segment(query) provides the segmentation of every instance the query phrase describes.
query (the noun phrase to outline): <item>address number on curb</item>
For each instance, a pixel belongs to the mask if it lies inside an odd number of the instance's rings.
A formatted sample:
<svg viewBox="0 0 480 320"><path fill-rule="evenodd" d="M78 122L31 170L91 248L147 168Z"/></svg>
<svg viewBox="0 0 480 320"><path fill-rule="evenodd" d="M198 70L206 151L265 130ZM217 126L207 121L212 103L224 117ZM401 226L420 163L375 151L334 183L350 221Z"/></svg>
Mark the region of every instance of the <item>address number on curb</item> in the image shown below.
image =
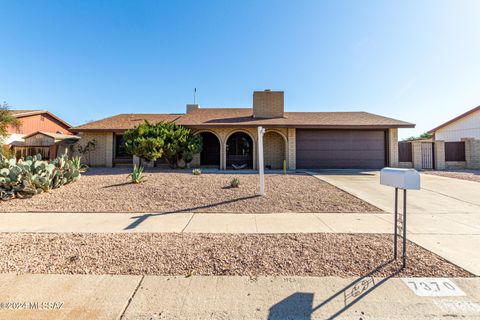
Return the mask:
<svg viewBox="0 0 480 320"><path fill-rule="evenodd" d="M403 281L417 296L434 297L457 296L465 296L465 294L454 282L449 279L445 278L404 278Z"/></svg>

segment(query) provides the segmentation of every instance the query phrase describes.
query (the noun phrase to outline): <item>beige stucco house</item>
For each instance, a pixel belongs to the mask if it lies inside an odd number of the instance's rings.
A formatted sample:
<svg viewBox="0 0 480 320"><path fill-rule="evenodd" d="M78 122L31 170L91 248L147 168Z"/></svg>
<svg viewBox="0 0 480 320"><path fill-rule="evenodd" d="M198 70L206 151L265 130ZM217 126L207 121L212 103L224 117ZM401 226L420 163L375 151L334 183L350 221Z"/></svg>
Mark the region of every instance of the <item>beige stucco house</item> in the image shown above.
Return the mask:
<svg viewBox="0 0 480 320"><path fill-rule="evenodd" d="M244 168L257 169L258 165L257 142L259 125L267 129L264 138L264 146L265 168L281 169L285 160L288 169L323 168L379 168L398 165L398 128L413 128L414 124L365 112L284 112L284 91L254 91L252 108L204 108L194 104L187 105L185 114L122 114L71 128L82 136L81 144L93 139L97 140L97 147L90 157L91 165L104 166L112 166L132 163L132 157L126 153L123 143L124 132L143 122L173 121L191 129L203 137L203 151L194 158L191 167L216 167L220 169Z"/></svg>

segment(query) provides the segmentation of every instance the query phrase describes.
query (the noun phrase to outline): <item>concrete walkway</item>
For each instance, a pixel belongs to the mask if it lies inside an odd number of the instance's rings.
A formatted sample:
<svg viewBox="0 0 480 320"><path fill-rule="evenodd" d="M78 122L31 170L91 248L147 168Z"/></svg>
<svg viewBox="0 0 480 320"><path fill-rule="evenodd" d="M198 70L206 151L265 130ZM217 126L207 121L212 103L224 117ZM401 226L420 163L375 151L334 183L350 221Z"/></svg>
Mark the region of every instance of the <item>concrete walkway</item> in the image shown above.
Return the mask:
<svg viewBox="0 0 480 320"><path fill-rule="evenodd" d="M435 253L477 275L480 275L480 251L478 247L480 240L480 183L425 174L421 174L421 191L408 191L408 217L407 221L410 234L409 239L421 246ZM379 185L379 172L351 170L327 170L311 174L388 212L393 212L394 196L393 188Z"/></svg>
<svg viewBox="0 0 480 320"><path fill-rule="evenodd" d="M407 319L455 317L466 319L478 319L480 315L480 278L465 278L451 279L460 296L445 296L444 279L424 279L425 283L435 288L434 281L442 288L441 296L435 297L418 296L407 284L409 279L390 278L384 281L378 278L298 277L260 277L256 278L227 276L201 277L131 276L87 275L21 275L1 274L0 279L0 319L228 319L263 319L267 320L294 319L329 319L337 316L342 319Z"/></svg>
<svg viewBox="0 0 480 320"><path fill-rule="evenodd" d="M146 214L92 213L0 213L0 232L29 232L62 233L76 232L84 233L137 232L175 232L198 233L306 233L327 232L346 233L392 233L393 227L392 214L316 213L258 214L177 213L171 214Z"/></svg>

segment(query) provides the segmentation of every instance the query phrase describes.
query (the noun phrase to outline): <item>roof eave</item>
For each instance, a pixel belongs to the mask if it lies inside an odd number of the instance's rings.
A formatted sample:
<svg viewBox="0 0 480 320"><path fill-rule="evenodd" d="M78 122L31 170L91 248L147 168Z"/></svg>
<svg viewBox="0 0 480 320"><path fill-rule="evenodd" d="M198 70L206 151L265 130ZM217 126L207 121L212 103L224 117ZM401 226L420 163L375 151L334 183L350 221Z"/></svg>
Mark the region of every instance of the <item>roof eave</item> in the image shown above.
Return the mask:
<svg viewBox="0 0 480 320"><path fill-rule="evenodd" d="M437 131L451 124L452 124L473 113L480 110L480 106L478 106L474 108L452 119L438 126L433 129L429 130L428 133L433 134Z"/></svg>
<svg viewBox="0 0 480 320"><path fill-rule="evenodd" d="M24 113L14 114L14 117L19 118L20 118L37 115L46 114L50 116L70 129L72 126L68 123L47 110L35 110L37 111L26 112Z"/></svg>
<svg viewBox="0 0 480 320"><path fill-rule="evenodd" d="M409 124L387 125L384 124L380 125L329 125L307 124L299 124L301 125L293 124L212 124L184 124L185 127L196 128L229 128L247 127L249 128L261 126L267 128L309 128L316 129L314 128L323 129L379 129L402 128L414 128L416 124Z"/></svg>

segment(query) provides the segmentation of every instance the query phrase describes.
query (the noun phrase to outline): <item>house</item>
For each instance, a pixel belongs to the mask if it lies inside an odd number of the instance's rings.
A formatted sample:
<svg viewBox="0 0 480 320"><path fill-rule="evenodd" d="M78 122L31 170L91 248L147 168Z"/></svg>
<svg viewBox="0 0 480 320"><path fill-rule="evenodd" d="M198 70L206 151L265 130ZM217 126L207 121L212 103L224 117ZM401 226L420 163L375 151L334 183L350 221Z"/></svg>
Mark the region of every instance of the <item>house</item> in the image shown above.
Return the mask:
<svg viewBox="0 0 480 320"><path fill-rule="evenodd" d="M433 138L436 140L451 141L461 141L462 138L471 138L480 139L480 105L444 123L429 131L429 133L433 134Z"/></svg>
<svg viewBox="0 0 480 320"><path fill-rule="evenodd" d="M40 154L45 158L55 158L61 148L76 142L80 139L70 131L71 125L53 114L46 110L10 110L13 115L20 121L19 127L10 127L6 130L9 134L3 143L9 148L12 149L17 157L25 157L31 155Z"/></svg>
<svg viewBox="0 0 480 320"><path fill-rule="evenodd" d="M413 128L414 124L365 112L284 112L284 91L254 91L252 108L203 108L195 104L186 105L186 113L178 114L122 114L72 128L72 131L81 133L83 143L93 140L97 140L97 148L91 155L91 165L112 166L125 163L132 163L132 157L126 154L124 146L123 135L125 131L143 122L173 121L191 129L203 137L203 151L193 159L191 166L203 166L231 169L234 165L257 170L257 128L261 126L267 129L264 138L264 161L266 168L281 169L285 160L288 169L319 168L381 168L387 166L398 166L398 128Z"/></svg>
<svg viewBox="0 0 480 320"><path fill-rule="evenodd" d="M480 169L480 105L470 110L444 123L429 131L433 136L433 145L440 157L446 162L440 169L461 169L465 168L472 169Z"/></svg>

